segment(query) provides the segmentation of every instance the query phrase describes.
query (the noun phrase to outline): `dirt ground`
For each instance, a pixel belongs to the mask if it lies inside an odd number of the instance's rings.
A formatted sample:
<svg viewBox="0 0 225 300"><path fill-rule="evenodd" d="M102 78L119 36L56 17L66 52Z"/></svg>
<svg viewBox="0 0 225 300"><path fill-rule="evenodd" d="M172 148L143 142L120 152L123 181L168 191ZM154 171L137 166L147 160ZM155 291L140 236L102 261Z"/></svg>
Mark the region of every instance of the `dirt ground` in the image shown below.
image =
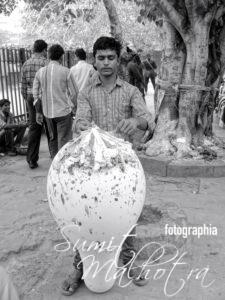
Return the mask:
<svg viewBox="0 0 225 300"><path fill-rule="evenodd" d="M55 251L54 246L63 241L46 201L46 179L51 161L48 154L46 139L43 137L41 145L39 168L33 170L29 169L24 156L6 157L0 158L0 264L6 268L19 292L22 299L35 300L91 299L114 300L155 300L173 299L178 300L225 300L225 221L224 217L225 207L225 178L202 179L198 178L165 178L154 176L147 176L148 191L146 201L154 204L171 202L181 207L187 216L189 226L207 226L216 227L218 232L217 236L203 236L199 238L193 235L188 237L185 249L180 250L180 262L171 261L159 266L155 265L151 267L149 283L143 287L138 287L132 284L127 287L121 287L117 282L111 290L103 294L94 294L87 289L83 283L76 294L68 298L60 295L61 282L72 269L73 254L72 250L65 253ZM156 279L156 270L165 268L165 273L160 279ZM221 135L225 134L221 130Z"/></svg>

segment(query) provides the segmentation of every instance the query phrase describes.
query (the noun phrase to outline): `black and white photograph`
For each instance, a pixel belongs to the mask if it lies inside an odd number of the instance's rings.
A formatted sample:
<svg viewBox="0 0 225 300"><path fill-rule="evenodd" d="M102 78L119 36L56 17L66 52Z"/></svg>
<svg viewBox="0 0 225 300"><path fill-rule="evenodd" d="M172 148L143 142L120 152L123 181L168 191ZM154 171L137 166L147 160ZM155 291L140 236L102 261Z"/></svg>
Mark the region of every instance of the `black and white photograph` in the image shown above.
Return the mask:
<svg viewBox="0 0 225 300"><path fill-rule="evenodd" d="M225 0L0 0L0 300L193 300L225 300Z"/></svg>

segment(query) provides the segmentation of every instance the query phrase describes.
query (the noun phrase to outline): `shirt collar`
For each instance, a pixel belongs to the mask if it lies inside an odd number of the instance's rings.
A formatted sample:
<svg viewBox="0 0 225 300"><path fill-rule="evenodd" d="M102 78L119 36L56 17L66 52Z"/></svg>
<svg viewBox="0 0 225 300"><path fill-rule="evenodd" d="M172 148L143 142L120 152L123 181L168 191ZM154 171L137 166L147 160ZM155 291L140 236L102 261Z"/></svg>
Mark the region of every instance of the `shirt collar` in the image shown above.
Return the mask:
<svg viewBox="0 0 225 300"><path fill-rule="evenodd" d="M98 72L94 80L94 84L95 86L102 85L102 83L99 75ZM119 77L118 75L115 83L114 86L114 87L117 86L121 87L123 83L123 82Z"/></svg>
<svg viewBox="0 0 225 300"><path fill-rule="evenodd" d="M44 55L37 53L33 53L32 58L39 58L46 59L44 56Z"/></svg>
<svg viewBox="0 0 225 300"><path fill-rule="evenodd" d="M55 64L59 65L61 64L57 61L55 60L51 60L50 59L49 64Z"/></svg>

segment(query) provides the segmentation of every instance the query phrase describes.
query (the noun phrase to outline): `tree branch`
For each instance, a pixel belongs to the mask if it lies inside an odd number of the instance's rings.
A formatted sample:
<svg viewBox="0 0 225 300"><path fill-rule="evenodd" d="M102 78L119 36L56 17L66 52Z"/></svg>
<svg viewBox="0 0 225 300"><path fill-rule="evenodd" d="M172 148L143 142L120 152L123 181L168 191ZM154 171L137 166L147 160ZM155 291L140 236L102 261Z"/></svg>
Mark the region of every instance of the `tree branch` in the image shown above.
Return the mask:
<svg viewBox="0 0 225 300"><path fill-rule="evenodd" d="M194 5L193 0L185 0L184 3L185 1L185 6L188 13L189 21L191 23L192 23L194 15ZM198 2L195 0L194 0L194 1Z"/></svg>
<svg viewBox="0 0 225 300"><path fill-rule="evenodd" d="M111 31L111 35L119 41L120 41L123 46L124 43L121 24L117 13L116 8L114 4L113 0L103 0L104 5L107 11L108 16L109 18Z"/></svg>
<svg viewBox="0 0 225 300"><path fill-rule="evenodd" d="M199 6L203 8L205 13L206 11L207 13L208 5L208 1L206 0L198 0L198 2Z"/></svg>
<svg viewBox="0 0 225 300"><path fill-rule="evenodd" d="M185 21L184 17L180 14L178 12L168 1L169 0L153 0L153 1L155 4L164 15L165 16L166 16L173 26L178 30L181 35L185 35L185 30L183 26L184 21Z"/></svg>

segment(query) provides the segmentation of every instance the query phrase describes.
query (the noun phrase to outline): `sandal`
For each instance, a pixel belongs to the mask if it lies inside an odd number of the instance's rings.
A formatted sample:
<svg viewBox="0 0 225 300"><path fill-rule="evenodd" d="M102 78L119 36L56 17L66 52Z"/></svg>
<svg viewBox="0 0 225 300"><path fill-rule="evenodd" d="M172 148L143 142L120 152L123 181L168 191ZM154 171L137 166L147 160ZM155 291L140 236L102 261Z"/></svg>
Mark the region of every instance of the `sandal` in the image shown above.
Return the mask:
<svg viewBox="0 0 225 300"><path fill-rule="evenodd" d="M145 278L145 274L141 274L143 275L136 277L138 278L133 278L133 283L138 286L143 286L147 284L148 283L148 279Z"/></svg>
<svg viewBox="0 0 225 300"><path fill-rule="evenodd" d="M81 284L82 275L83 275L81 270L75 269L62 284L61 293L62 294L66 296L69 296L75 293L75 292L79 287Z"/></svg>
<svg viewBox="0 0 225 300"><path fill-rule="evenodd" d="M147 284L148 283L148 279L145 278L146 274L146 271L143 271L141 274L137 272L134 272L134 271L132 268L129 272L129 278L132 278L133 283L138 286L143 286Z"/></svg>

